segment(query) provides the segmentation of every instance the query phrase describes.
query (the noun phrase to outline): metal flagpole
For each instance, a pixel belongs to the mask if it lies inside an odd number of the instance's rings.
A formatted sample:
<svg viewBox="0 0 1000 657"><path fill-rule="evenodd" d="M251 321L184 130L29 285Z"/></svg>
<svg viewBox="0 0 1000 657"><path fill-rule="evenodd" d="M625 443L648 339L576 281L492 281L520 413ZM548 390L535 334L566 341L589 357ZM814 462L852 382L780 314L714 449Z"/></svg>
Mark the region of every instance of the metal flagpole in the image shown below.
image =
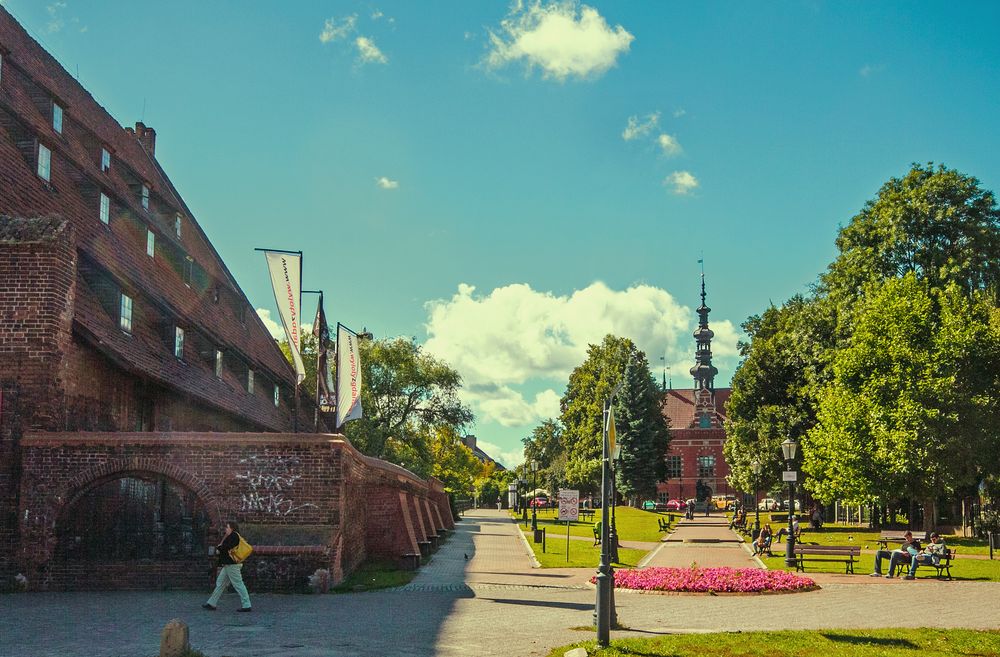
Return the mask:
<svg viewBox="0 0 1000 657"><path fill-rule="evenodd" d="M318 433L319 423L320 395L320 378L323 374L320 367L320 361L319 357L322 346L322 329L318 326L314 326L314 335L318 333L317 337L315 390L314 429L314 433ZM320 320L321 316L325 321L325 312L323 312L323 290L302 290L302 294L319 294L319 299L316 320Z"/></svg>

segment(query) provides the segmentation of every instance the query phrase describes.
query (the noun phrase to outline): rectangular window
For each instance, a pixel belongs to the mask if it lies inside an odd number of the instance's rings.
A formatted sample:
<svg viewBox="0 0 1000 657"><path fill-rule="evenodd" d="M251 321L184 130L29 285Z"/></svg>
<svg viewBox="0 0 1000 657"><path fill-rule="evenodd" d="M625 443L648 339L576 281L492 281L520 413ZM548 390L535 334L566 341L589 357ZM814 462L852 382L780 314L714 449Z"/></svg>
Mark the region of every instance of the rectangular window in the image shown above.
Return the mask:
<svg viewBox="0 0 1000 657"><path fill-rule="evenodd" d="M678 455L668 455L666 458L667 474L667 478L679 478L683 476L682 457Z"/></svg>
<svg viewBox="0 0 1000 657"><path fill-rule="evenodd" d="M187 256L184 265L184 277L185 285L190 288L193 276L193 259L191 256Z"/></svg>
<svg viewBox="0 0 1000 657"><path fill-rule="evenodd" d="M148 186L143 184L141 188L141 203L143 208L149 210L150 190Z"/></svg>
<svg viewBox="0 0 1000 657"><path fill-rule="evenodd" d="M39 177L46 181L50 181L51 171L51 150L43 144L39 144L38 149L38 164L37 173Z"/></svg>
<svg viewBox="0 0 1000 657"><path fill-rule="evenodd" d="M222 374L223 364L223 352L220 350L216 350L215 359L215 375L221 378Z"/></svg>
<svg viewBox="0 0 1000 657"><path fill-rule="evenodd" d="M155 251L155 234L151 230L147 229L147 233L146 250L148 256L153 258Z"/></svg>
<svg viewBox="0 0 1000 657"><path fill-rule="evenodd" d="M178 213L175 217L174 227L177 238L181 238L182 230L182 218Z"/></svg>
<svg viewBox="0 0 1000 657"><path fill-rule="evenodd" d="M102 193L100 195L100 219L104 224L109 224L110 218L110 199L106 194Z"/></svg>
<svg viewBox="0 0 1000 657"><path fill-rule="evenodd" d="M175 327L175 331L174 354L176 358L181 359L183 358L184 348L184 329L178 326L179 327Z"/></svg>
<svg viewBox="0 0 1000 657"><path fill-rule="evenodd" d="M120 328L127 333L132 333L132 322L133 300L132 298L122 293L120 297Z"/></svg>
<svg viewBox="0 0 1000 657"><path fill-rule="evenodd" d="M666 503L668 500L667 492L658 492L657 495L657 501L660 503Z"/></svg>
<svg viewBox="0 0 1000 657"><path fill-rule="evenodd" d="M247 386L247 392L252 395L254 391L254 372L252 369L248 371Z"/></svg>
<svg viewBox="0 0 1000 657"><path fill-rule="evenodd" d="M61 134L63 129L63 110L61 106L54 102L52 103L52 126L55 132Z"/></svg>
<svg viewBox="0 0 1000 657"><path fill-rule="evenodd" d="M715 456L712 455L698 456L698 476L703 478L715 476Z"/></svg>
<svg viewBox="0 0 1000 657"><path fill-rule="evenodd" d="M106 172L110 171L111 162L110 155L109 151L105 148L102 147L101 152L101 160L100 164L102 172Z"/></svg>
<svg viewBox="0 0 1000 657"><path fill-rule="evenodd" d="M278 408L280 401L280 395L279 386L275 385L273 392L273 398L274 406Z"/></svg>

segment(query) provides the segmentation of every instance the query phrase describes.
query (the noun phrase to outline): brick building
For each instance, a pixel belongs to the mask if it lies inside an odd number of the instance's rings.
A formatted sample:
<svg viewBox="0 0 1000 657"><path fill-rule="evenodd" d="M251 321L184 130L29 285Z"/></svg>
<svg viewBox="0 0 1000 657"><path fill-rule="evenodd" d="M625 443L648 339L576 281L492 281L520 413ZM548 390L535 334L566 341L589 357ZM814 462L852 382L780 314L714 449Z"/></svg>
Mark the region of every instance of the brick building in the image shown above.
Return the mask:
<svg viewBox="0 0 1000 657"><path fill-rule="evenodd" d="M729 486L726 478L730 472L722 451L725 440L726 405L731 389L714 387L714 378L718 371L712 364L711 340L715 336L709 327L708 316L711 310L706 304L705 282L702 274L701 291L701 305L697 310L700 324L693 334L696 340L695 364L690 370L695 386L690 389L671 389L664 392L664 414L668 417L672 436L671 445L666 456L668 479L657 486L658 501L665 502L671 499L696 499L699 483L708 496L736 493Z"/></svg>
<svg viewBox="0 0 1000 657"><path fill-rule="evenodd" d="M140 123L125 129L0 6L0 590L15 569L27 571L37 586L70 587L81 572L106 571L110 578L87 586L117 586L114 575L136 559L157 561L171 578L159 585L183 585L205 576L209 544L226 517L254 523L278 556L260 559L263 575L280 582L291 558L297 579L304 568L324 565L341 574L372 553L401 559L416 552L452 520L428 503L448 505L438 485L363 456L331 437L289 435L296 425L312 427L312 408L305 398L295 419L293 370L155 157L156 131ZM346 493L350 487L385 504L366 521ZM293 499L289 488L296 481L303 501ZM406 533L392 539L386 522ZM321 473L308 472L307 463L322 464Z"/></svg>

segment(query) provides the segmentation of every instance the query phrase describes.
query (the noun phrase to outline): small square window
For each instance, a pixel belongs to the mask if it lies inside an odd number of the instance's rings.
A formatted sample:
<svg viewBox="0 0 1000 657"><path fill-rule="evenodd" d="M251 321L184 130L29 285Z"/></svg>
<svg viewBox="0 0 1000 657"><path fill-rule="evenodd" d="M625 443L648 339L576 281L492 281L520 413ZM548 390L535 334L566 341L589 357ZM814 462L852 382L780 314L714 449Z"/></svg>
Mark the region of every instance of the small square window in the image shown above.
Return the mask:
<svg viewBox="0 0 1000 657"><path fill-rule="evenodd" d="M181 238L182 232L182 218L178 213L175 217L174 227L177 238Z"/></svg>
<svg viewBox="0 0 1000 657"><path fill-rule="evenodd" d="M147 185L143 184L141 188L141 203L143 208L149 210L150 194L150 190Z"/></svg>
<svg viewBox="0 0 1000 657"><path fill-rule="evenodd" d="M132 322L133 300L132 298L122 293L120 299L120 328L127 333L132 333Z"/></svg>
<svg viewBox="0 0 1000 657"><path fill-rule="evenodd" d="M184 348L184 329L179 326L175 327L175 331L174 354L176 358L181 359L183 358Z"/></svg>
<svg viewBox="0 0 1000 657"><path fill-rule="evenodd" d="M39 144L38 151L37 173L39 177L48 182L51 176L51 150L43 144Z"/></svg>
<svg viewBox="0 0 1000 657"><path fill-rule="evenodd" d="M106 172L110 171L111 161L111 157L109 151L105 148L102 147L101 152L101 160L100 164L102 172Z"/></svg>
<svg viewBox="0 0 1000 657"><path fill-rule="evenodd" d="M102 193L100 195L100 220L105 224L109 224L110 220L110 199L106 194Z"/></svg>
<svg viewBox="0 0 1000 657"><path fill-rule="evenodd" d="M154 257L155 249L155 234L151 230L147 229L146 253L150 257Z"/></svg>
<svg viewBox="0 0 1000 657"><path fill-rule="evenodd" d="M55 132L61 134L63 129L63 110L61 106L54 102L52 103L52 126Z"/></svg>
<svg viewBox="0 0 1000 657"><path fill-rule="evenodd" d="M274 406L278 408L280 401L280 392L279 387L275 384L273 392L273 398Z"/></svg>
<svg viewBox="0 0 1000 657"><path fill-rule="evenodd" d="M223 364L223 352L220 350L216 350L215 359L215 375L221 378L222 374Z"/></svg>
<svg viewBox="0 0 1000 657"><path fill-rule="evenodd" d="M254 371L252 370L248 370L247 391L249 394L253 394L254 390Z"/></svg>

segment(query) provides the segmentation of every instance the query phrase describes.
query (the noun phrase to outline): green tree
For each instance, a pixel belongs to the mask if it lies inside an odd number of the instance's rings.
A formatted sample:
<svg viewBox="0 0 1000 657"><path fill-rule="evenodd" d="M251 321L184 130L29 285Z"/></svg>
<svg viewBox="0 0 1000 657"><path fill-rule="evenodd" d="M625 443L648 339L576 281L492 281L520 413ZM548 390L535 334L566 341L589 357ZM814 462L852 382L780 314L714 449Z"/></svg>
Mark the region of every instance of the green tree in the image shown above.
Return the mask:
<svg viewBox="0 0 1000 657"><path fill-rule="evenodd" d="M411 340L396 338L361 343L363 418L345 424L344 433L357 448L368 455L398 462L398 458L425 462L432 427L449 427L457 433L472 421L472 413L458 398L461 382L461 376L447 364L425 353Z"/></svg>
<svg viewBox="0 0 1000 657"><path fill-rule="evenodd" d="M471 496L474 490L474 483L484 473L484 464L477 459L469 447L463 444L458 433L453 426L441 425L433 428L431 437L432 475L442 481L447 491L463 496Z"/></svg>
<svg viewBox="0 0 1000 657"><path fill-rule="evenodd" d="M619 492L638 506L644 498L652 498L655 494L657 484L666 478L666 464L665 457L670 441L669 425L663 411L663 398L650 371L645 354L634 347L628 352L628 362L625 369L623 385L616 399L615 412L617 442L620 447L620 457L615 465L615 483Z"/></svg>
<svg viewBox="0 0 1000 657"><path fill-rule="evenodd" d="M315 400L316 387L317 349L317 338L310 333L303 333L301 337L301 354L305 371L305 377L300 387L300 395ZM289 363L293 363L289 344L287 339L278 342L279 347Z"/></svg>

